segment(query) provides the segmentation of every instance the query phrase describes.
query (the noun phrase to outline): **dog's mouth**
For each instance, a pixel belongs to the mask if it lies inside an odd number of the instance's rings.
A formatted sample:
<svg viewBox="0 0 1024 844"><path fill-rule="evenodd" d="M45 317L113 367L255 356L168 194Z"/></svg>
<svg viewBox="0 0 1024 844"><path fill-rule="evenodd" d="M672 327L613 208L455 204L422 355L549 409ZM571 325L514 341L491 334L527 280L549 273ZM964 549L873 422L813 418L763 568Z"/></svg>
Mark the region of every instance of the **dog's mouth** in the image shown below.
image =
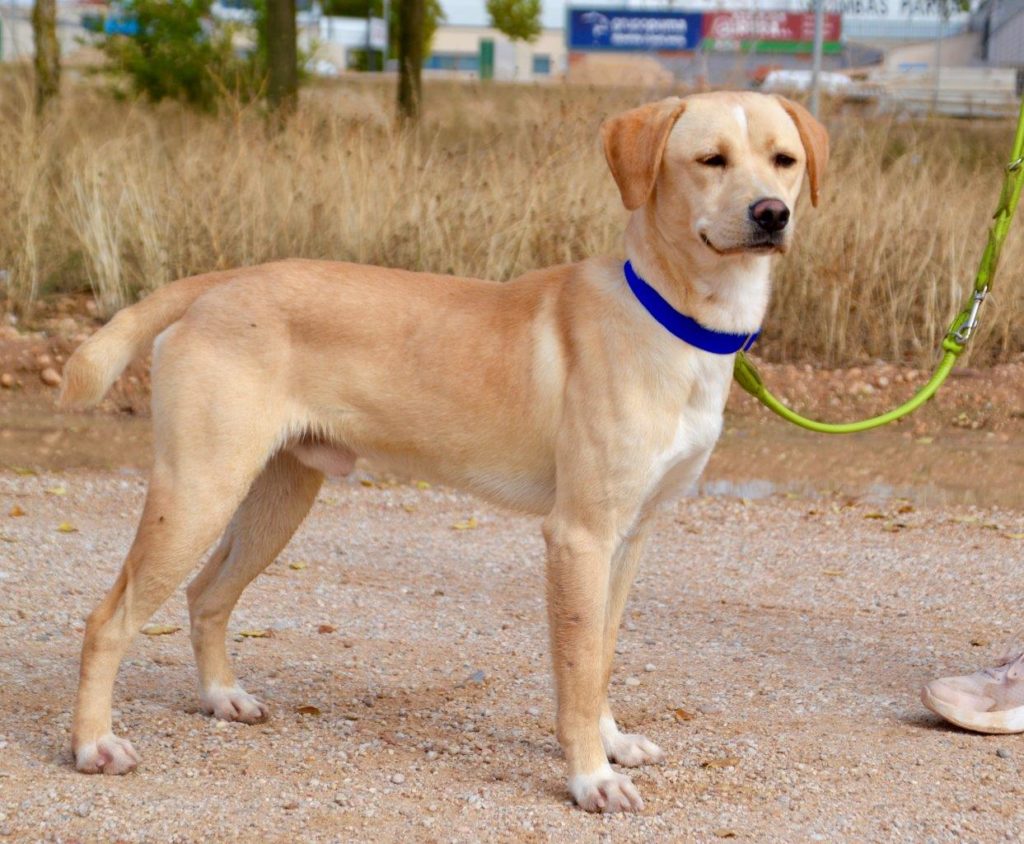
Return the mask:
<svg viewBox="0 0 1024 844"><path fill-rule="evenodd" d="M785 253L787 245L782 234L771 235L736 246L721 248L715 245L704 231L699 233L700 239L706 246L717 254L725 256L749 253L756 254Z"/></svg>

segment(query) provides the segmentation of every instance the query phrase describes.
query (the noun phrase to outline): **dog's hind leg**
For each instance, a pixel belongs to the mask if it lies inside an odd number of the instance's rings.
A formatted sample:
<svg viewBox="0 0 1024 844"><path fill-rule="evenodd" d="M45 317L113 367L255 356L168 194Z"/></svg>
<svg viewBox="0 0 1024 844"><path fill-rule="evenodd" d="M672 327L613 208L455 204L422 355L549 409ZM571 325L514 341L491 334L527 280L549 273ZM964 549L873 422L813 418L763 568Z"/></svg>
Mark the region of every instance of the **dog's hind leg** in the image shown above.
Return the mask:
<svg viewBox="0 0 1024 844"><path fill-rule="evenodd" d="M323 481L322 473L303 464L289 452L280 452L271 459L236 512L220 544L187 590L191 623L191 637L199 674L200 701L204 712L224 720L254 723L264 720L268 714L266 707L237 684L228 660L225 643L228 620L245 587L277 557L307 514Z"/></svg>
<svg viewBox="0 0 1024 844"><path fill-rule="evenodd" d="M153 404L155 459L147 496L136 537L112 589L88 619L83 646L78 695L71 738L77 769L89 773L124 773L135 768L139 758L129 742L112 734L111 708L113 687L119 664L134 635L177 586L223 530L274 449L284 422L251 397L259 391L226 364L199 389L195 373L204 373L203 364L189 359L191 353L205 355L207 350L187 336L181 342L189 341L168 364L168 369L180 369L165 386L155 377ZM173 389L184 382L189 389Z"/></svg>

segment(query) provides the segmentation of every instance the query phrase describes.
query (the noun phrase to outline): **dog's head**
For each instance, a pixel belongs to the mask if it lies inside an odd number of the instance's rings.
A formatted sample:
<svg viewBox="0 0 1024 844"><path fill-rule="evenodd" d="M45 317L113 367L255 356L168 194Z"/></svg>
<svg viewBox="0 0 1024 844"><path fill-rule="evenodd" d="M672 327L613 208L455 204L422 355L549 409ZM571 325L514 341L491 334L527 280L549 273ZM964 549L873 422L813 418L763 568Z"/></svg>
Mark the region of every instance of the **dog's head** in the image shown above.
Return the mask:
<svg viewBox="0 0 1024 844"><path fill-rule="evenodd" d="M649 206L663 235L670 239L692 238L718 255L785 252L791 240L793 210L807 171L812 204L818 205L820 180L829 155L828 132L803 106L781 97L749 93L713 93L661 100L610 118L601 127L606 158L627 209L636 210Z"/></svg>

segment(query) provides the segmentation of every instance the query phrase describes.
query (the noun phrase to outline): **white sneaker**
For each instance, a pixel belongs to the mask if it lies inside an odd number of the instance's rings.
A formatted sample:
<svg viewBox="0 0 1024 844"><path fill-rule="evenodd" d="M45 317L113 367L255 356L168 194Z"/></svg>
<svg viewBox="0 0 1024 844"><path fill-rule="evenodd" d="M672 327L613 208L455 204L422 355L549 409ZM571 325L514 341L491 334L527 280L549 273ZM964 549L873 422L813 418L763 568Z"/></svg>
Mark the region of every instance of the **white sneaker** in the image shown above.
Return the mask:
<svg viewBox="0 0 1024 844"><path fill-rule="evenodd" d="M937 679L928 684L921 690L921 700L928 709L962 728L983 733L1024 733L1024 653L1019 653L1003 660L999 665L970 675Z"/></svg>

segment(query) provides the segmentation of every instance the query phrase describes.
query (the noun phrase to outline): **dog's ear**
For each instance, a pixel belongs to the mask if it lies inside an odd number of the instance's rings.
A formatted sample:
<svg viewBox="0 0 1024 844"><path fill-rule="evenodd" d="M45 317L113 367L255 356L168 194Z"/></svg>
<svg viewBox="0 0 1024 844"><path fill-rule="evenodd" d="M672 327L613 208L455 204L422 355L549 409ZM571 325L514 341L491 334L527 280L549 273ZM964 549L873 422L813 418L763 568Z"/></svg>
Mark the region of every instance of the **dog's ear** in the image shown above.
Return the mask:
<svg viewBox="0 0 1024 844"><path fill-rule="evenodd" d="M819 201L819 189L822 176L828 161L829 153L829 140L827 130L803 105L780 96L776 95L778 101L795 124L806 155L812 205L817 208Z"/></svg>
<svg viewBox="0 0 1024 844"><path fill-rule="evenodd" d="M653 189L670 132L685 107L685 101L676 96L633 109L607 119L600 127L605 156L626 208L633 211L646 203Z"/></svg>

